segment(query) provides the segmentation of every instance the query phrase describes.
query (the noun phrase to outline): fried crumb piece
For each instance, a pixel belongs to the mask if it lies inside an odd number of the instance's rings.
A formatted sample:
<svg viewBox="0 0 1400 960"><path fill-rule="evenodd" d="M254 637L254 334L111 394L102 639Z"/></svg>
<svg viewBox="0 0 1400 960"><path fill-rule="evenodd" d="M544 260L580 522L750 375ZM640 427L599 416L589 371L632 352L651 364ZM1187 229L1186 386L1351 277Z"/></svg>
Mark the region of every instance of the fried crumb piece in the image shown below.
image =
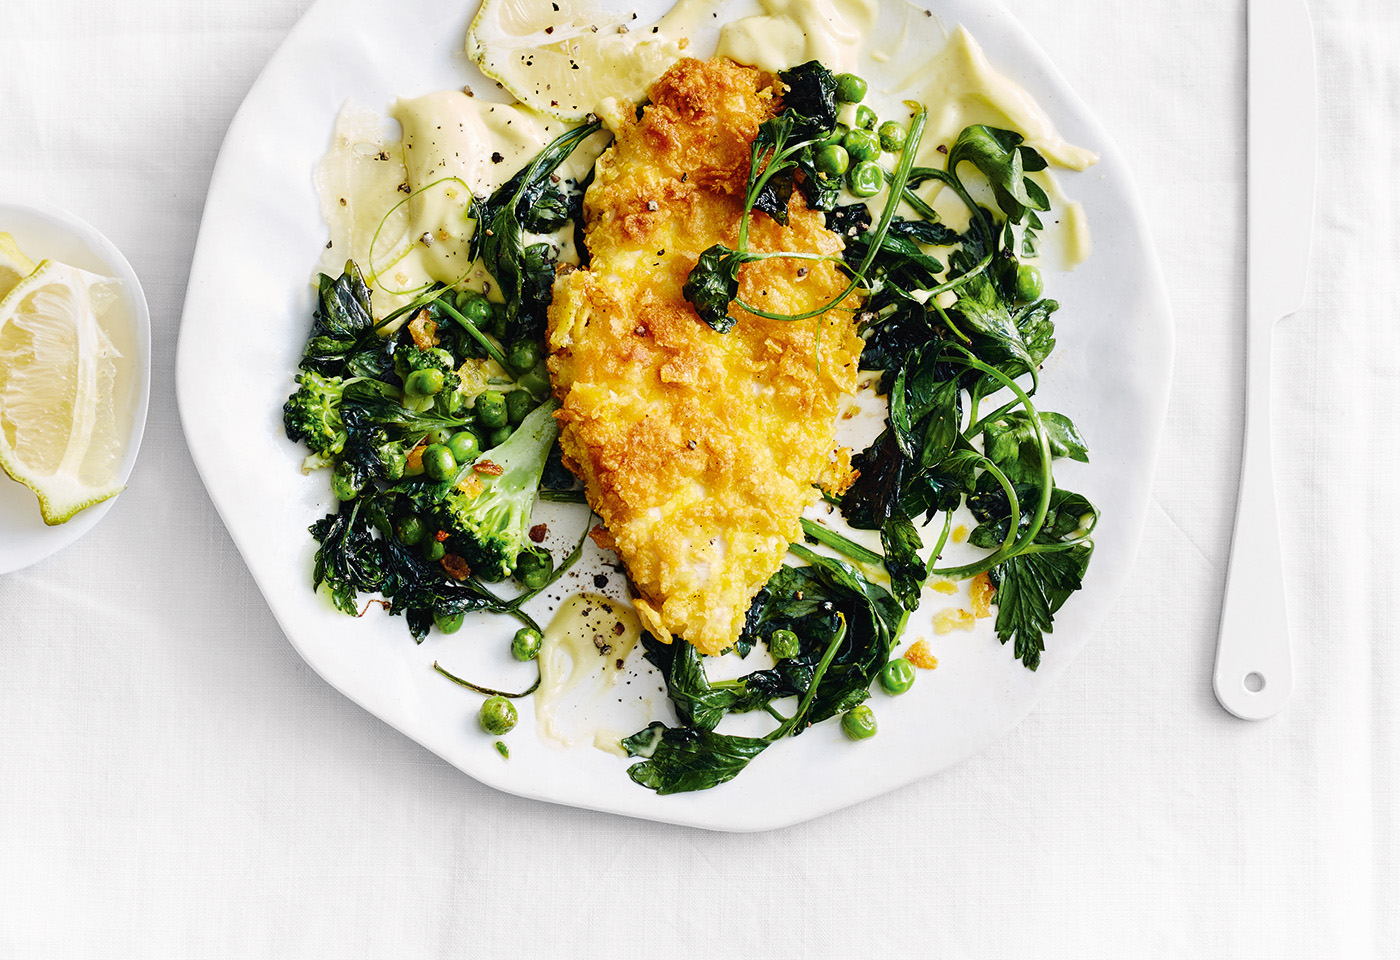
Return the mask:
<svg viewBox="0 0 1400 960"><path fill-rule="evenodd" d="M454 554L446 554L440 561L441 566L450 576L459 581L466 580L471 574L471 568L463 558Z"/></svg>
<svg viewBox="0 0 1400 960"><path fill-rule="evenodd" d="M970 587L970 597L974 618L983 619L991 616L991 603L995 593L995 588L992 584L988 573L984 572L977 575L972 581Z"/></svg>
<svg viewBox="0 0 1400 960"><path fill-rule="evenodd" d="M422 309L408 324L408 330L416 346L421 350L428 350L438 345L439 339L436 334L437 325L426 309Z"/></svg>
<svg viewBox="0 0 1400 960"><path fill-rule="evenodd" d="M970 631L974 628L976 620L971 611L959 608L950 608L938 612L933 619L933 627L936 634L945 635L956 629Z"/></svg>
<svg viewBox="0 0 1400 960"><path fill-rule="evenodd" d="M541 523L535 525L530 528L528 533L531 541L537 544L542 542L547 535L548 529L546 524Z"/></svg>
<svg viewBox="0 0 1400 960"><path fill-rule="evenodd" d="M458 490L470 498L474 498L481 493L483 489L483 485L476 475L472 473L468 473L457 485ZM419 458L421 462L421 453Z"/></svg>
<svg viewBox="0 0 1400 960"><path fill-rule="evenodd" d="M952 581L946 580L939 580L931 583L931 588L938 593L947 595L951 595L957 593L957 587Z"/></svg>
<svg viewBox="0 0 1400 960"><path fill-rule="evenodd" d="M918 668L931 670L937 668L938 660L932 653L927 640L921 638L909 647L902 657Z"/></svg>
<svg viewBox="0 0 1400 960"><path fill-rule="evenodd" d="M481 460L473 465L473 471L478 474L489 476L501 476L504 472L504 468L498 464L490 460Z"/></svg>
<svg viewBox="0 0 1400 960"><path fill-rule="evenodd" d="M589 534L590 537L600 549L611 551L616 551L616 544L611 534L602 525L595 525Z"/></svg>

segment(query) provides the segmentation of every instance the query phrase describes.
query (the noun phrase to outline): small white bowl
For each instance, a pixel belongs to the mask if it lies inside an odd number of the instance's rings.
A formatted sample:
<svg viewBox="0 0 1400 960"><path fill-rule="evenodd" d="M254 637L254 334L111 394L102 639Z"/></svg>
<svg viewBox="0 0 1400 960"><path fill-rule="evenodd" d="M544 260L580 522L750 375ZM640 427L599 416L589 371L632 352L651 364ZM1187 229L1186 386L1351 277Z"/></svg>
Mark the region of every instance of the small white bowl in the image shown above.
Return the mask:
<svg viewBox="0 0 1400 960"><path fill-rule="evenodd" d="M121 252L95 228L70 213L41 202L13 200L0 195L0 231L12 234L21 249L34 260L55 259L88 271L120 279L137 352L134 368L138 377L131 431L120 473L120 482L127 482L138 453L146 421L149 398L151 341L149 309L138 278ZM67 523L50 527L43 522L34 492L0 473L0 575L21 569L49 556L80 538L97 524L121 495L82 511Z"/></svg>

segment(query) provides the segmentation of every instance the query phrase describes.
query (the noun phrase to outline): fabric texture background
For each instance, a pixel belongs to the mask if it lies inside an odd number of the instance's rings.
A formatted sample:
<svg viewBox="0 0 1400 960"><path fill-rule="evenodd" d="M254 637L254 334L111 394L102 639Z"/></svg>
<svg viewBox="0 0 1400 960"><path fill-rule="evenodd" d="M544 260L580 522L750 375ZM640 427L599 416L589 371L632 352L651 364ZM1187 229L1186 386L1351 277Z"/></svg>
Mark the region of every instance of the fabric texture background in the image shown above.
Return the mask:
<svg viewBox="0 0 1400 960"><path fill-rule="evenodd" d="M204 193L225 128L259 70L311 0L4 2L0 7L0 184L11 193L50 201L86 217L123 249L144 281L154 324L154 378L148 430L131 486L96 531L58 556L0 580L0 958L604 956L629 957L1060 957L1381 958L1400 952L1400 608L1390 480L1400 469L1400 423L1390 397L1400 379L1400 240L1396 227L1400 82L1400 7L1391 0L1312 0L1320 66L1320 191L1307 306L1277 329L1273 425L1298 691L1280 717L1251 725L1224 714L1209 688L1241 451L1243 346L1244 2L1008 0L1133 162L1173 300L1179 339L1173 399L1146 532L1133 580L1090 645L1036 711L1007 738L953 771L813 822L763 835L716 835L521 800L478 785L331 690L283 639L205 494L185 447L172 389L176 335Z"/></svg>

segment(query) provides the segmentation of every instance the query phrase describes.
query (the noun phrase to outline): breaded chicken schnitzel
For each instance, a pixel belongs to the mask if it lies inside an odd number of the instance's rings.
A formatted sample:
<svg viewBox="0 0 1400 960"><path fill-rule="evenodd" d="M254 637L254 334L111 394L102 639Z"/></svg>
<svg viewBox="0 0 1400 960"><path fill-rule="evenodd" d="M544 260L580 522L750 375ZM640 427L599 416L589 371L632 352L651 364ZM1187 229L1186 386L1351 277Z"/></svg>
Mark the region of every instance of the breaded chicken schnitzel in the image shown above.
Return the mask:
<svg viewBox="0 0 1400 960"><path fill-rule="evenodd" d="M781 106L781 84L770 75L719 58L708 61L681 60L656 82L640 121L629 117L600 161L584 202L590 266L558 277L548 318L550 359L566 463L584 480L586 495L639 592L636 607L646 629L665 642L675 634L710 655L734 645L751 601L801 534L797 518L817 497L816 482L839 492L850 482L849 451L834 447L834 422L841 395L854 391L862 345L854 323L855 298L817 318L797 321L770 320L730 307L737 324L723 335L704 324L681 292L701 253L715 243L736 244L754 136ZM772 258L743 266L739 298L772 313L804 313L840 295L847 280L831 262ZM749 250L838 254L843 243L794 191L786 227L755 211L749 229Z"/></svg>

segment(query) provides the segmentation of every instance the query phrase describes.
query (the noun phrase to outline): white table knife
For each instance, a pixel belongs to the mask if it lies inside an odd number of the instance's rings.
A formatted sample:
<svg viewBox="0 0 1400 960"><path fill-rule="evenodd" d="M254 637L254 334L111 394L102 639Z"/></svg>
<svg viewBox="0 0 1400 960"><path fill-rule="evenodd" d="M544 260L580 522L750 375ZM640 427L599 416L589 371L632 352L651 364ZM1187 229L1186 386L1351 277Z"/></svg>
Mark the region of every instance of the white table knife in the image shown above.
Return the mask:
<svg viewBox="0 0 1400 960"><path fill-rule="evenodd" d="M1316 173L1317 109L1316 70L1312 28L1305 0L1248 0L1247 129L1247 304L1245 428L1239 499L1214 671L1214 689L1222 706L1237 717L1252 720L1268 718L1282 709L1294 689L1294 676L1286 610L1271 447L1270 406L1272 334L1275 323L1302 306L1309 259Z"/></svg>

